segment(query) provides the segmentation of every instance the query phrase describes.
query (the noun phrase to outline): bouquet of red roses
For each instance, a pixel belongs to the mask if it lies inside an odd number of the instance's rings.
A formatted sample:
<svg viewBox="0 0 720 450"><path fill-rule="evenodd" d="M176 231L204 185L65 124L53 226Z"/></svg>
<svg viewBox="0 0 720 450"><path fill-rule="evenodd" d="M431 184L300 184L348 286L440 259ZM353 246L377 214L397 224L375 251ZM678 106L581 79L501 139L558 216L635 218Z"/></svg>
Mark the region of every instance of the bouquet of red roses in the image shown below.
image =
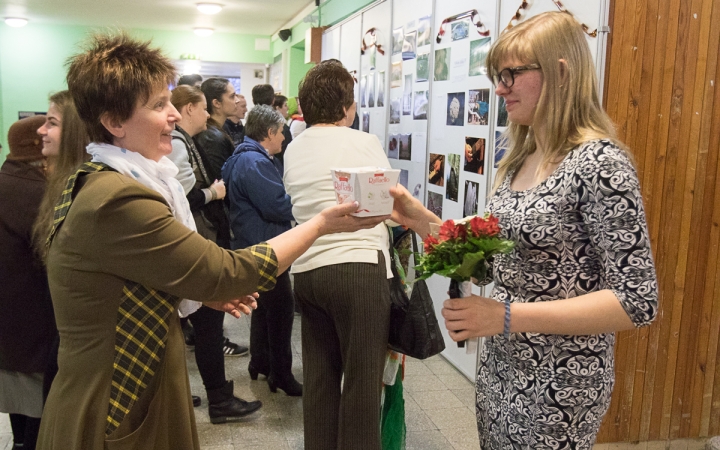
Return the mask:
<svg viewBox="0 0 720 450"><path fill-rule="evenodd" d="M459 221L447 220L441 226L437 235L430 235L423 239L425 254L416 256L418 263L415 268L418 274L417 279L421 280L436 274L447 277L458 283L474 278L480 280L485 279L487 268L486 261L495 254L505 254L510 252L516 244L512 241L499 238L500 229L498 218L488 213L485 217L473 216Z"/></svg>

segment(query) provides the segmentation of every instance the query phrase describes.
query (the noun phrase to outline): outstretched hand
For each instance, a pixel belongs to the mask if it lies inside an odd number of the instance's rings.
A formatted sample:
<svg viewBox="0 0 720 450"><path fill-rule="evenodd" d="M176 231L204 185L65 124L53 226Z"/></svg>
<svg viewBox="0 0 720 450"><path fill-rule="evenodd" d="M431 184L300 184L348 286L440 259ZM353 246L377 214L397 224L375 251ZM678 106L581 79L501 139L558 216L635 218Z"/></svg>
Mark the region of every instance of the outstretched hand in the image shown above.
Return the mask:
<svg viewBox="0 0 720 450"><path fill-rule="evenodd" d="M259 297L259 293L252 293L254 294L231 300L227 302L206 302L204 305L211 308L228 313L236 318L240 318L243 314L250 315L253 309L257 309L257 303L256 299Z"/></svg>
<svg viewBox="0 0 720 450"><path fill-rule="evenodd" d="M445 320L445 325L449 332L450 337L455 341L461 341L475 337L486 337L503 333L505 308L503 304L489 298L473 295L465 298L448 299L444 303L441 313Z"/></svg>
<svg viewBox="0 0 720 450"><path fill-rule="evenodd" d="M320 235L323 235L342 232L352 232L360 230L373 228L390 217L389 215L366 217L357 217L349 215L357 210L359 206L358 202L352 202L326 208L316 216L316 220L318 220L318 224Z"/></svg>
<svg viewBox="0 0 720 450"><path fill-rule="evenodd" d="M417 199L413 197L403 185L398 184L389 191L394 200L393 210L391 216L392 220L413 230L422 236L423 238L430 233L429 223L441 223L440 218L430 211Z"/></svg>

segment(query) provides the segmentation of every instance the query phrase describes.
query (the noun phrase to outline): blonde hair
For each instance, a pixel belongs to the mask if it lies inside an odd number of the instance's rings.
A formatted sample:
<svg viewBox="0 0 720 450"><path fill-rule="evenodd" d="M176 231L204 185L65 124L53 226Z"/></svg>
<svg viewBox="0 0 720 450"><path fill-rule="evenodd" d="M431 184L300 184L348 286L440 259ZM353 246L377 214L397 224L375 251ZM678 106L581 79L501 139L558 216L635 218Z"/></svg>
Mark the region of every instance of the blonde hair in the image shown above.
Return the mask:
<svg viewBox="0 0 720 450"><path fill-rule="evenodd" d="M492 78L505 68L500 66L508 59L515 59L525 64L538 64L543 75L543 84L535 115L535 125L529 126L511 123L505 134L509 141L508 151L499 163L493 191L499 187L508 173L518 169L529 155L536 151L535 131L540 120L544 128L543 143L545 149L540 170L552 163L561 161L574 147L591 140L608 139L623 149L623 144L617 140L614 124L602 108L599 97L594 63L581 25L570 14L562 12L548 12L533 17L511 29L500 37L491 48L486 61L488 76Z"/></svg>

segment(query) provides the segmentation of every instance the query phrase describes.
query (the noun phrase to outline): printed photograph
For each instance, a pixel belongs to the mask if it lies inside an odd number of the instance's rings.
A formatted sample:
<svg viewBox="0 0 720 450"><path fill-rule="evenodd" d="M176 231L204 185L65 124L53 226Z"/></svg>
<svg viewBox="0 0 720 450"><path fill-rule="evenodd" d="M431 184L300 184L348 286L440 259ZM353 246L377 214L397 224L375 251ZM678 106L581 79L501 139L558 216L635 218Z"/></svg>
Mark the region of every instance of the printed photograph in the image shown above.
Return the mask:
<svg viewBox="0 0 720 450"><path fill-rule="evenodd" d="M361 76L360 85L360 100L361 98L360 106L363 107L367 107L366 96L367 81L367 77L366 76L362 77Z"/></svg>
<svg viewBox="0 0 720 450"><path fill-rule="evenodd" d="M465 137L464 164L464 171L481 175L485 174L484 173L485 152L486 142L484 138L470 137Z"/></svg>
<svg viewBox="0 0 720 450"><path fill-rule="evenodd" d="M398 182L407 189L409 190L410 189L408 185L409 181L409 171L404 169L401 169Z"/></svg>
<svg viewBox="0 0 720 450"><path fill-rule="evenodd" d="M508 127L508 118L505 101L503 97L499 97L498 102L497 127Z"/></svg>
<svg viewBox="0 0 720 450"><path fill-rule="evenodd" d="M455 41L467 38L469 34L470 22L467 18L464 20L458 21L451 24L451 37L452 41Z"/></svg>
<svg viewBox="0 0 720 450"><path fill-rule="evenodd" d="M420 47L426 45L430 45L432 40L431 31L431 20L430 16L425 16L427 17L420 18L418 22L418 27L417 34L418 32L417 42L417 46Z"/></svg>
<svg viewBox="0 0 720 450"><path fill-rule="evenodd" d="M369 133L370 117L370 116L369 112L363 112L362 117L362 131Z"/></svg>
<svg viewBox="0 0 720 450"><path fill-rule="evenodd" d="M447 99L447 117L446 124L449 126L464 126L464 116L465 96L465 92L460 92L456 93L449 93Z"/></svg>
<svg viewBox="0 0 720 450"><path fill-rule="evenodd" d="M402 86L402 62L396 62L392 63L391 70L391 88L398 88Z"/></svg>
<svg viewBox="0 0 720 450"><path fill-rule="evenodd" d="M410 161L412 152L412 134L399 134L398 137L398 144L399 160L405 160Z"/></svg>
<svg viewBox="0 0 720 450"><path fill-rule="evenodd" d="M482 89L478 90L470 90L468 93L468 108L467 125L488 125L489 101L490 92L489 89Z"/></svg>
<svg viewBox="0 0 720 450"><path fill-rule="evenodd" d="M368 84L367 88L368 94L368 107L375 107L375 83L376 85L375 79L376 75L373 71L368 77Z"/></svg>
<svg viewBox="0 0 720 450"><path fill-rule="evenodd" d="M414 95L413 114L413 120L427 120L428 98L428 91L416 91Z"/></svg>
<svg viewBox="0 0 720 450"><path fill-rule="evenodd" d="M428 192L427 208L439 217L442 217L443 199L442 194L437 193L429 191Z"/></svg>
<svg viewBox="0 0 720 450"><path fill-rule="evenodd" d="M489 52L491 44L491 37L488 37L470 42L470 53L469 76L487 75L487 70L485 65L487 56Z"/></svg>
<svg viewBox="0 0 720 450"><path fill-rule="evenodd" d="M435 50L435 57L434 81L444 81L448 80L449 73L450 57L451 48L444 48L446 49Z"/></svg>
<svg viewBox="0 0 720 450"><path fill-rule="evenodd" d="M412 31L405 34L403 43L402 48L402 60L410 60L416 58L416 49L417 31Z"/></svg>
<svg viewBox="0 0 720 450"><path fill-rule="evenodd" d="M392 55L399 54L402 52L404 37L403 28L400 28L393 30L393 40Z"/></svg>
<svg viewBox="0 0 720 450"><path fill-rule="evenodd" d="M503 132L499 131L495 131L495 145L494 164L494 168L498 168L500 162L505 155L508 148L508 143L507 139L503 136Z"/></svg>
<svg viewBox="0 0 720 450"><path fill-rule="evenodd" d="M398 159L399 154L398 149L398 136L393 134L389 136L388 143L388 159Z"/></svg>
<svg viewBox="0 0 720 450"><path fill-rule="evenodd" d="M447 174L446 195L446 199L457 202L458 198L460 156L459 154L447 154Z"/></svg>
<svg viewBox="0 0 720 450"><path fill-rule="evenodd" d="M384 107L385 81L385 70L378 73L377 96L376 107Z"/></svg>
<svg viewBox="0 0 720 450"><path fill-rule="evenodd" d="M463 217L473 216L477 215L478 201L479 183L466 180L465 183L464 198Z"/></svg>
<svg viewBox="0 0 720 450"><path fill-rule="evenodd" d="M418 54L416 61L416 82L421 82L428 81L429 71L429 53L422 54Z"/></svg>
<svg viewBox="0 0 720 450"><path fill-rule="evenodd" d="M445 159L445 155L439 154L435 154L431 153L430 155L428 179L429 183L439 186L444 186L444 175Z"/></svg>
<svg viewBox="0 0 720 450"><path fill-rule="evenodd" d="M403 115L410 115L412 110L412 74L410 74L405 76L403 99Z"/></svg>
<svg viewBox="0 0 720 450"><path fill-rule="evenodd" d="M390 115L389 124L396 124L400 123L401 109L401 99L396 98L391 100L390 105Z"/></svg>

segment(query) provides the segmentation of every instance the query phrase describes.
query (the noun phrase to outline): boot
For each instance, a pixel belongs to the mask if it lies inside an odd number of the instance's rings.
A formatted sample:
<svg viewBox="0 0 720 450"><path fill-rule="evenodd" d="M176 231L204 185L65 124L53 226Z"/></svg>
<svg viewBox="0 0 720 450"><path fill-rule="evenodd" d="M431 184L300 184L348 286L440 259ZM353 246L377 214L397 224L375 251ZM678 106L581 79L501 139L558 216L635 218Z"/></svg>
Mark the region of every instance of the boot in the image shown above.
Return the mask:
<svg viewBox="0 0 720 450"><path fill-rule="evenodd" d="M249 402L238 398L233 395L233 381L227 381L223 387L207 391L209 407L209 414L211 423L216 424L237 420L250 414L259 409L263 404L259 401L253 401Z"/></svg>
<svg viewBox="0 0 720 450"><path fill-rule="evenodd" d="M283 379L276 378L273 374L270 374L267 379L268 385L271 392L276 393L278 388L282 390L289 396L302 396L303 389L303 385L296 380L291 373L290 376Z"/></svg>

